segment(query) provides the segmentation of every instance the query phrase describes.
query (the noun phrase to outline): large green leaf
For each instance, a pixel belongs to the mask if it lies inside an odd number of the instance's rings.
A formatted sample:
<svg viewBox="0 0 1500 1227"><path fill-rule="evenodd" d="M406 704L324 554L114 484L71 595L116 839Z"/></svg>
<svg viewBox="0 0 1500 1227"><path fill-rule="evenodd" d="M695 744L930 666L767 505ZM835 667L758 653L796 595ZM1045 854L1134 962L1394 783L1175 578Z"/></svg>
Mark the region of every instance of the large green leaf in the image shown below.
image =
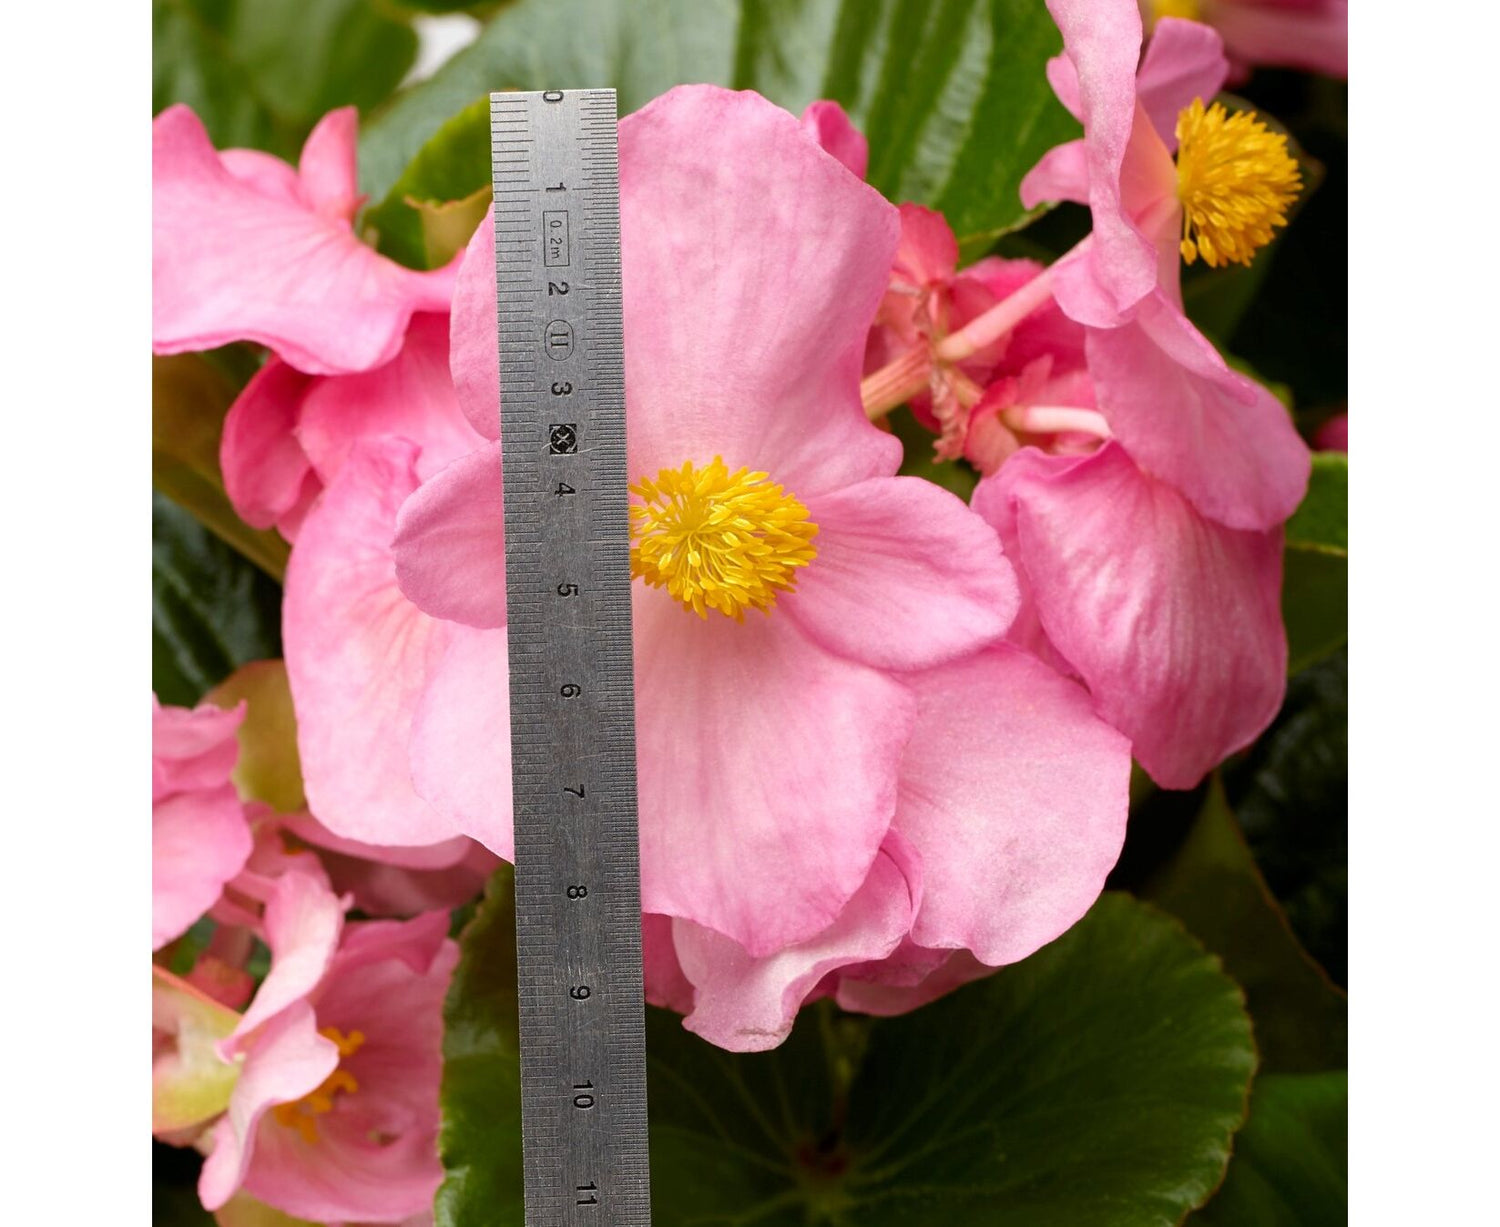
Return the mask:
<svg viewBox="0 0 1500 1227"><path fill-rule="evenodd" d="M1174 858L1150 886L1148 898L1181 919L1191 933L1222 958L1226 970L1246 991L1258 1045L1268 1070L1294 1072L1339 1069L1347 1065L1347 999L1300 945L1265 882L1224 795L1221 781L1215 776L1196 822Z"/></svg>
<svg viewBox="0 0 1500 1227"><path fill-rule="evenodd" d="M1345 453L1321 452L1314 454L1312 474L1307 495L1287 525L1282 605L1289 639L1290 671L1295 674L1340 647L1347 639L1348 605L1348 465Z"/></svg>
<svg viewBox="0 0 1500 1227"><path fill-rule="evenodd" d="M460 937L461 954L445 1007L444 1067L441 1091L443 1124L439 1143L446 1175L435 1202L437 1227L519 1227L523 1224L519 1060L513 879L511 868L504 864L490 879L481 907Z"/></svg>
<svg viewBox="0 0 1500 1227"><path fill-rule="evenodd" d="M280 656L280 589L275 581L211 534L190 515L154 490L152 506L152 685L162 702L190 706L243 663Z"/></svg>
<svg viewBox="0 0 1500 1227"><path fill-rule="evenodd" d="M795 112L820 96L843 103L871 141L870 181L894 200L913 200L942 209L971 253L1025 220L1018 196L1020 178L1049 147L1076 134L1077 126L1056 101L1044 77L1045 60L1060 49L1060 36L1039 0L664 0L628 4L604 0L522 0L500 11L473 43L425 82L398 97L364 134L360 161L362 185L374 200L387 200L402 171L448 119L492 90L611 85L619 91L622 115L677 84L702 81L755 89ZM480 156L454 191L454 199L489 182L488 162Z"/></svg>
<svg viewBox="0 0 1500 1227"><path fill-rule="evenodd" d="M392 6L373 0L153 0L153 113L175 102L186 102L201 116L217 146L254 146L294 159L307 132L326 111L348 103L368 109L395 89L415 58L417 40L407 18Z"/></svg>
<svg viewBox="0 0 1500 1227"><path fill-rule="evenodd" d="M1347 1222L1347 1075L1342 1071L1312 1075L1271 1075L1256 1079L1248 1122L1236 1140L1235 1155L1222 1189L1204 1210L1190 1218L1191 1227L1330 1227Z"/></svg>
<svg viewBox="0 0 1500 1227"><path fill-rule="evenodd" d="M904 1018L876 1021L837 1014L826 1002L804 1012L787 1043L769 1054L727 1054L684 1031L675 1015L647 1011L654 1219L659 1227L834 1224L886 1227L944 1222L1020 1227L1169 1227L1206 1199L1222 1178L1233 1132L1243 1118L1255 1054L1240 991L1176 922L1126 896L1108 895L1075 929L1028 960ZM454 1227L497 1227L520 1222L513 940L507 925L509 894L497 887L464 941L466 952L450 1001L443 1151L450 1175L439 1197L439 1223Z"/></svg>

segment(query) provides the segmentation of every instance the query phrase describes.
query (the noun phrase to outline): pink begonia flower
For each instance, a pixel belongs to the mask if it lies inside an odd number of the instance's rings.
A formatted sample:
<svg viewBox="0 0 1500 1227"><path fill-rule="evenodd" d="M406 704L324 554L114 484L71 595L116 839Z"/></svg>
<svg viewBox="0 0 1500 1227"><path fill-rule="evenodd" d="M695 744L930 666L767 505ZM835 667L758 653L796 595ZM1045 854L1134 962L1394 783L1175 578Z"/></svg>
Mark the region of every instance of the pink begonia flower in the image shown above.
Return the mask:
<svg viewBox="0 0 1500 1227"><path fill-rule="evenodd" d="M777 1044L803 1001L849 986L848 997L891 1011L915 1004L1048 942L1087 910L1119 850L1126 807L1128 744L1092 712L1084 690L1011 647L973 654L1005 633L1014 600L1013 578L992 532L948 494L921 480L894 477L900 446L866 420L857 390L865 340L898 239L898 214L817 145L792 117L753 94L683 86L620 123L630 470L637 483L635 620L642 866L648 986L653 998L691 1012L689 1025L722 1046L747 1050ZM288 659L324 605L289 608L298 567L348 577L351 553L377 563L379 524L400 503L394 565L403 591L449 636L398 681L410 722L415 789L461 829L509 852L509 794L501 754L508 732L499 451L490 445L454 463L416 489L409 457L392 448L350 461L309 520L294 552L288 590ZM463 407L481 434L499 434L492 231L487 221L472 240L454 298L453 365ZM699 544L747 574L738 599L703 571L673 566L662 548L694 499L725 500L773 547L759 567L718 539ZM367 769L352 706L298 697L303 727ZM356 691L371 679L351 669L342 683ZM957 864L992 843L980 869ZM305 758L310 798L319 767Z"/></svg>
<svg viewBox="0 0 1500 1227"><path fill-rule="evenodd" d="M317 1222L402 1222L427 1208L443 1176L436 1145L439 1122L438 1087L441 1072L442 1004L457 956L456 944L447 939L448 914L438 910L404 922L344 923L344 903L312 876L290 871L278 880L265 910L265 932L272 951L271 970L234 1030L217 1045L220 1057L240 1068L224 1114L215 1126L198 1188L205 1207L215 1211L239 1192L293 1215Z"/></svg>
<svg viewBox="0 0 1500 1227"><path fill-rule="evenodd" d="M1183 18L1211 25L1223 39L1228 56L1241 71L1250 66L1301 68L1344 79L1348 73L1348 0L1140 0L1144 18L1153 23L1163 18Z"/></svg>
<svg viewBox="0 0 1500 1227"><path fill-rule="evenodd" d="M310 374L345 374L378 368L396 357L414 312L446 312L450 300L454 265L427 273L408 269L376 253L353 233L352 221L359 202L355 174L356 111L351 107L329 112L308 137L297 170L266 154L244 150L216 151L194 112L180 104L165 109L153 122L153 350L158 353L204 350L242 339L266 345L295 369Z"/></svg>
<svg viewBox="0 0 1500 1227"><path fill-rule="evenodd" d="M853 124L841 106L829 100L818 100L808 105L800 118L803 128L817 144L843 164L858 178L864 179L867 171L869 152L867 139Z"/></svg>
<svg viewBox="0 0 1500 1227"><path fill-rule="evenodd" d="M808 567L805 537L780 538L778 557L796 559L796 589L765 569L754 573L777 587L736 605L690 608L694 580L709 583L707 600L731 600L707 573L659 568L634 588L643 893L647 910L692 919L763 955L817 934L835 920L869 873L893 813L896 763L914 717L911 695L890 673L939 663L1000 637L1009 621L1014 582L994 535L952 496L923 481L895 477L900 445L866 421L857 396L863 342L897 238L897 212L813 143L787 114L755 95L684 86L620 124L630 474L657 491L655 527L645 497L637 496L642 538L666 539L674 514L663 491L675 472L752 517L747 532L768 533L776 515L817 525ZM446 625L499 628L504 616L498 446L479 450L428 481L401 509L395 559L404 592ZM448 656L427 684L446 701L428 705L446 735L433 740L437 777L461 778L488 757L505 696L503 656L490 649ZM483 434L498 434L492 231L480 225L455 296L455 378L467 413Z"/></svg>
<svg viewBox="0 0 1500 1227"><path fill-rule="evenodd" d="M1252 741L1274 716L1285 688L1286 642L1280 614L1281 525L1305 492L1311 459L1282 407L1267 391L1230 369L1180 310L1178 249L1183 222L1167 123L1195 97L1216 91L1226 69L1217 36L1207 27L1164 19L1138 68L1141 23L1133 0L1050 0L1066 46L1048 72L1060 98L1083 120L1085 137L1050 152L1023 183L1023 201L1071 198L1090 204L1095 224L1090 241L1050 270L1057 303L1084 328L1088 374L1097 411L1094 449L1027 446L981 482L972 505L1002 532L1025 598L1012 637L1081 676L1106 719L1130 737L1139 762L1164 787L1191 787L1222 758ZM1036 417L1086 425L1074 406Z"/></svg>
<svg viewBox="0 0 1500 1227"><path fill-rule="evenodd" d="M244 808L230 777L239 751L234 733L244 717L244 705L228 710L210 706L188 709L164 706L152 695L152 792L153 950L180 936L214 904L226 884L240 872L251 852L252 839Z"/></svg>

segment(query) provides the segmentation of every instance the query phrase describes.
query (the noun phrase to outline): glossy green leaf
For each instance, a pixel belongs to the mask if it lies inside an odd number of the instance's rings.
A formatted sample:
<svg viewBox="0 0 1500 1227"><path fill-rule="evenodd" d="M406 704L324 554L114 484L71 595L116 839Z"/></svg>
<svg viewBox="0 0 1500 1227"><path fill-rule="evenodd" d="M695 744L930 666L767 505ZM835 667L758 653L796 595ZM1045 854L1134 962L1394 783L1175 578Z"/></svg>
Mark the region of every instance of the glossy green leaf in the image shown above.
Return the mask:
<svg viewBox="0 0 1500 1227"><path fill-rule="evenodd" d="M391 5L374 0L153 0L153 113L175 102L186 102L199 114L217 146L253 146L295 160L304 136L326 111L349 103L366 109L381 101L398 85L415 58L417 40L407 18Z"/></svg>
<svg viewBox="0 0 1500 1227"><path fill-rule="evenodd" d="M1077 125L1055 100L1044 78L1045 60L1060 49L1060 35L1037 0L658 0L650 4L624 4L601 0L520 0L500 11L476 40L428 80L403 94L369 127L361 144L361 180L372 198L385 200L403 171L449 118L493 90L586 85L616 87L623 115L679 83L701 81L755 89L794 112L822 96L844 104L871 142L870 181L893 199L917 201L942 209L971 254L1026 219L1017 195L1021 177L1050 146L1077 134ZM488 182L487 156L469 168L468 190Z"/></svg>
<svg viewBox="0 0 1500 1227"><path fill-rule="evenodd" d="M767 1054L730 1055L685 1032L674 1015L648 1010L653 1215L659 1227L833 1224L878 1227L942 1222L1024 1227L1170 1227L1207 1198L1222 1176L1256 1059L1240 991L1175 921L1128 897L1109 894L1076 928L1026 961L906 1017L879 1021L838 1014L827 1002L806 1010L784 1046ZM499 877L481 915L464 937L465 956L450 1000L443 1151L450 1175L438 1199L440 1225L497 1227L520 1222L514 974L508 891Z"/></svg>
<svg viewBox="0 0 1500 1227"><path fill-rule="evenodd" d="M274 577L282 578L289 553L287 542L274 532L254 529L238 517L225 492L219 462L219 446L224 418L238 389L216 366L197 353L153 357L152 399L153 405L153 439L152 470L153 486L190 512L214 533Z"/></svg>
<svg viewBox="0 0 1500 1227"><path fill-rule="evenodd" d="M1191 933L1222 959L1225 969L1246 992L1257 1043L1267 1070L1289 1072L1318 1071L1343 1068L1347 1063L1347 999L1317 963L1304 951L1265 882L1224 795L1222 782L1215 776L1195 825L1171 862L1148 888L1147 897L1182 920Z"/></svg>
<svg viewBox="0 0 1500 1227"><path fill-rule="evenodd" d="M1295 675L1327 657L1345 644L1348 638L1348 558L1317 550L1289 548L1284 553L1282 611L1287 631L1289 655L1288 671Z"/></svg>
<svg viewBox="0 0 1500 1227"><path fill-rule="evenodd" d="M505 864L490 878L482 904L460 938L461 955L445 1006L444 1068L441 1091L443 1122L439 1145L446 1175L435 1202L437 1227L523 1227L519 1058L513 880L511 868Z"/></svg>
<svg viewBox="0 0 1500 1227"><path fill-rule="evenodd" d="M1223 1187L1207 1207L1189 1220L1191 1227L1331 1227L1348 1222L1347 1163L1347 1076L1343 1071L1311 1075L1269 1075L1256 1079L1248 1122L1236 1140L1235 1154Z"/></svg>
<svg viewBox="0 0 1500 1227"><path fill-rule="evenodd" d="M243 663L280 656L280 589L274 580L214 536L188 514L158 492L152 492L152 686L163 703L191 705Z"/></svg>

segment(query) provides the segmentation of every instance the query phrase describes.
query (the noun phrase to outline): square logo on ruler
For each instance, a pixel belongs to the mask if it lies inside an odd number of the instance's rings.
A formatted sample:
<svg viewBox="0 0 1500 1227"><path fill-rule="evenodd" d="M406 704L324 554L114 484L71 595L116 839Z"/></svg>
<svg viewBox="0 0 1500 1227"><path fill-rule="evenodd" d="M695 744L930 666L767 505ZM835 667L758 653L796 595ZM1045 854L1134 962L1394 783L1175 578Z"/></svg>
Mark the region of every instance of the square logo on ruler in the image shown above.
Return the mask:
<svg viewBox="0 0 1500 1227"><path fill-rule="evenodd" d="M549 426L549 454L576 454L577 448L576 423L556 423Z"/></svg>

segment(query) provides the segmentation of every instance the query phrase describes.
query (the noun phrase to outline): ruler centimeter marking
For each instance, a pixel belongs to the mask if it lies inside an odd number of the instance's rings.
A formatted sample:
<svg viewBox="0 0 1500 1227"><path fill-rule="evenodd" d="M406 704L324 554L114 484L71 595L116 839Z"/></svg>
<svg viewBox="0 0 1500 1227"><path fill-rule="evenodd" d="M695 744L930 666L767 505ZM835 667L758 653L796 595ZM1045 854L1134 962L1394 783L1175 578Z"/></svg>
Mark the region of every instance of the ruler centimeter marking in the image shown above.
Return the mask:
<svg viewBox="0 0 1500 1227"><path fill-rule="evenodd" d="M526 1227L650 1227L642 975L622 318L616 96L611 88L490 94L502 433L525 1197Z"/></svg>

